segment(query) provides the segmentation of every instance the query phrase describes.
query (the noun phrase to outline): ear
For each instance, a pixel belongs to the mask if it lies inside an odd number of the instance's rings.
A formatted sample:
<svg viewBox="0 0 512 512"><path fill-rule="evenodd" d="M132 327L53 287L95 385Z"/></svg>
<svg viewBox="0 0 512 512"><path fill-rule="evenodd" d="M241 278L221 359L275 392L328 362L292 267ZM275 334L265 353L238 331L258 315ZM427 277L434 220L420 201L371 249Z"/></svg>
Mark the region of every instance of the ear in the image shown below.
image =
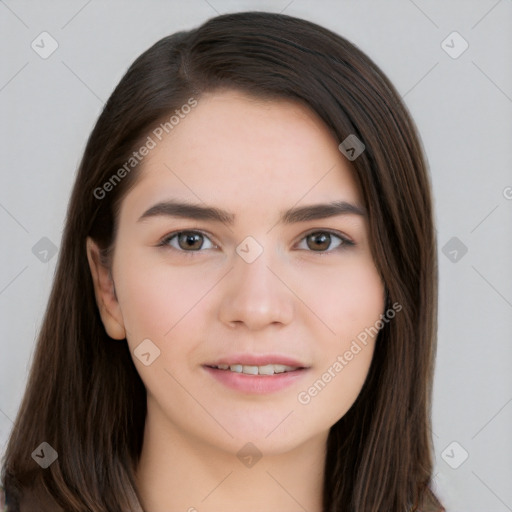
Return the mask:
<svg viewBox="0 0 512 512"><path fill-rule="evenodd" d="M109 269L101 262L99 246L88 236L86 242L87 257L92 277L95 293L96 300L104 327L107 333L111 338L121 340L126 338L126 334L121 309L116 296L113 281Z"/></svg>

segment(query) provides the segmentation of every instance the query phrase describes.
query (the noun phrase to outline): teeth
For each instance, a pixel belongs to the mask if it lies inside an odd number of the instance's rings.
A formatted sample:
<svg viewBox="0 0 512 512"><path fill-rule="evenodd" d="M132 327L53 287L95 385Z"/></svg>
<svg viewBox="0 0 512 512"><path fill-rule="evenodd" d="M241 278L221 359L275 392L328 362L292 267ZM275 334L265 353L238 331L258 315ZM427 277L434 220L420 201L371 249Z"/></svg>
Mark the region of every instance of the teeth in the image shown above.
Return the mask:
<svg viewBox="0 0 512 512"><path fill-rule="evenodd" d="M258 366L252 366L244 365L242 369L242 373L253 375L258 375Z"/></svg>
<svg viewBox="0 0 512 512"><path fill-rule="evenodd" d="M272 375L275 373L274 366L275 365L270 364L268 365L262 366L258 368L258 373L261 375Z"/></svg>
<svg viewBox="0 0 512 512"><path fill-rule="evenodd" d="M244 365L239 364L231 365L221 364L213 367L223 370L229 370L233 372L239 373L243 373L249 375L273 375L275 374L293 371L299 368L280 364L270 364L262 366Z"/></svg>

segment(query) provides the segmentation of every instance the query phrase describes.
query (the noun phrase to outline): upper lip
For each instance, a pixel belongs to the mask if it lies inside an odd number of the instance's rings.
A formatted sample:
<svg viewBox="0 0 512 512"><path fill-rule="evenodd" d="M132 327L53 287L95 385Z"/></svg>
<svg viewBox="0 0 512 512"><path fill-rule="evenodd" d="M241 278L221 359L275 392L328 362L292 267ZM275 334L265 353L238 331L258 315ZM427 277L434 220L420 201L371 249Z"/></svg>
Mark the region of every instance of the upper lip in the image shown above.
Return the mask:
<svg viewBox="0 0 512 512"><path fill-rule="evenodd" d="M263 366L271 364L279 364L293 367L304 368L309 366L297 360L287 356L276 354L242 354L233 354L222 357L210 363L207 363L206 366L230 365L234 365L238 364L250 366Z"/></svg>

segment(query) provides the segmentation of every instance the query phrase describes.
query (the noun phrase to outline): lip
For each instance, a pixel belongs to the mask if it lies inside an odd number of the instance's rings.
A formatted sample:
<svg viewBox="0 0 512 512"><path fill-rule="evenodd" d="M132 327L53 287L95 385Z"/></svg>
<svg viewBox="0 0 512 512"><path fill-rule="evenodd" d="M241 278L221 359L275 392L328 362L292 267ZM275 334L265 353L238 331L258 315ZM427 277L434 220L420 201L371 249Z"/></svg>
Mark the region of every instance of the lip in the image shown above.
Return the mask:
<svg viewBox="0 0 512 512"><path fill-rule="evenodd" d="M304 363L284 355L278 354L258 354L236 353L220 358L213 362L205 364L208 366L218 366L223 364L232 365L239 364L243 365L260 366L271 364L279 364L301 368L308 368L309 366Z"/></svg>
<svg viewBox="0 0 512 512"><path fill-rule="evenodd" d="M213 368L204 364L203 368L209 375L225 386L240 392L252 394L266 394L279 391L291 386L304 376L309 372L307 368L301 368L293 371L270 375L251 375Z"/></svg>
<svg viewBox="0 0 512 512"><path fill-rule="evenodd" d="M266 394L276 392L291 386L308 373L309 365L288 356L277 354L254 354L241 353L224 356L213 362L203 365L204 370L217 381L229 388L240 392L252 394ZM226 365L234 365L236 364L255 366L264 366L270 364L280 364L297 368L297 370L271 375L249 375L216 368L212 368L212 366Z"/></svg>

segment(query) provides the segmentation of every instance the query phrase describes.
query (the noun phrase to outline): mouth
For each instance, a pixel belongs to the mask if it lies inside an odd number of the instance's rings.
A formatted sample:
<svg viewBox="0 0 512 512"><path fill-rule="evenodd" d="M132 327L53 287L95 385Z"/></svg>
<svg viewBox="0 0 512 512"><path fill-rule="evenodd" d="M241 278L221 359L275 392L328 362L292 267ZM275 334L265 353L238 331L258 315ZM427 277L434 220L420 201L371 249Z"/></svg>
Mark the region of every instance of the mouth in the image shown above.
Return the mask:
<svg viewBox="0 0 512 512"><path fill-rule="evenodd" d="M250 354L241 354L237 357L236 355L203 366L204 370L217 382L230 389L247 394L266 394L276 392L297 384L298 380L308 374L309 367L298 361L287 357L276 355L270 355L266 356Z"/></svg>
<svg viewBox="0 0 512 512"><path fill-rule="evenodd" d="M271 376L278 374L293 372L299 370L305 369L305 367L284 365L285 364L268 364L259 366L255 365L231 364L232 365L224 364L217 365L205 365L208 367L214 369L241 374L256 376Z"/></svg>

